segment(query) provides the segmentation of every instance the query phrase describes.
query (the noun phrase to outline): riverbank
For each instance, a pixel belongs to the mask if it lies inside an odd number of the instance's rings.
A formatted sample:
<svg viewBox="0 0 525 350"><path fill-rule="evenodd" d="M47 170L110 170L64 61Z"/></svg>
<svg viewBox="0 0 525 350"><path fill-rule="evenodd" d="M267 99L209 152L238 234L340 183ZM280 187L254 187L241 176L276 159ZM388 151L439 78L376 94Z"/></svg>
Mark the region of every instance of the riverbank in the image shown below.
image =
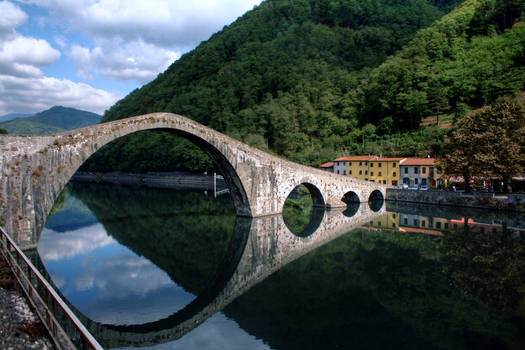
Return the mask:
<svg viewBox="0 0 525 350"><path fill-rule="evenodd" d="M133 185L143 186L157 188L161 188L185 190L206 190L213 191L214 189L219 192L227 189L226 183L221 175L212 175L178 171L176 172L156 172L140 173L118 172L108 172L104 173L92 172L78 172L72 177L72 181L83 182L112 183L112 184Z"/></svg>
<svg viewBox="0 0 525 350"><path fill-rule="evenodd" d="M517 194L497 195L493 193L481 192L474 192L470 193L439 190L416 190L392 188L388 188L386 194L386 201L393 201L417 203L442 206L463 207L508 211L525 212L525 194Z"/></svg>

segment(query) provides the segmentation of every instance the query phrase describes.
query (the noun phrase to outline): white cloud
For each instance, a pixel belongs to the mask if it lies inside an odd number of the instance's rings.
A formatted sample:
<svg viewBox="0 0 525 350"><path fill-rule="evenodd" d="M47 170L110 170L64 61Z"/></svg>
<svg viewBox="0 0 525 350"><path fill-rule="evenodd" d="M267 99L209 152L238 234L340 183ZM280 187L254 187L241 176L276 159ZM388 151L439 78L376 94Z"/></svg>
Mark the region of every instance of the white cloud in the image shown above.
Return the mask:
<svg viewBox="0 0 525 350"><path fill-rule="evenodd" d="M27 20L27 14L23 11L17 6L9 2L5 1L0 1L0 38L6 34L10 34L14 28Z"/></svg>
<svg viewBox="0 0 525 350"><path fill-rule="evenodd" d="M121 94L113 93L94 88L86 84L78 83L65 79L58 79L44 76L40 68L54 63L61 57L61 53L55 49L45 40L24 36L16 32L15 28L27 20L27 14L11 2L0 1L0 115L13 112L37 112L51 107L55 105L62 105L101 113L123 96Z"/></svg>
<svg viewBox="0 0 525 350"><path fill-rule="evenodd" d="M0 74L7 74L17 76L40 76L42 73L38 67L48 65L56 61L60 56L60 52L52 48L47 41L43 40L20 36L16 36L14 39L0 42Z"/></svg>
<svg viewBox="0 0 525 350"><path fill-rule="evenodd" d="M36 112L44 110L56 105L60 105L90 111L101 114L112 105L124 96L117 92L111 92L95 88L89 85L82 83L78 83L65 79L58 79L50 77L18 77L6 75L0 75L0 115L15 112Z"/></svg>
<svg viewBox="0 0 525 350"><path fill-rule="evenodd" d="M165 70L172 62L180 57L180 53L156 47L140 40L135 42L125 43L119 46L110 41L103 41L101 45L92 49L78 45L73 45L71 51L71 56L77 65L79 75L85 79L91 79L93 72L118 81L135 80L141 83L145 83L151 80L160 72Z"/></svg>

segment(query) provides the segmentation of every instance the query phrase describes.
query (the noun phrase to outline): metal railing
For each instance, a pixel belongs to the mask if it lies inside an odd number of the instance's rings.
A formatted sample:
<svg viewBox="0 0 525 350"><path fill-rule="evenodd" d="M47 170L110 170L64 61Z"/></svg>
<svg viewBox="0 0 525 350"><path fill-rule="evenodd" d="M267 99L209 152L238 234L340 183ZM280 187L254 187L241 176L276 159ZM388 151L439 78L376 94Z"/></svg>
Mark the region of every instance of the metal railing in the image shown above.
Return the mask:
<svg viewBox="0 0 525 350"><path fill-rule="evenodd" d="M75 315L49 283L36 268L6 232L0 226L0 252L5 258L35 311L45 327L58 349L85 349L104 350L101 346L78 319ZM57 318L67 323L69 334L64 330L58 321Z"/></svg>

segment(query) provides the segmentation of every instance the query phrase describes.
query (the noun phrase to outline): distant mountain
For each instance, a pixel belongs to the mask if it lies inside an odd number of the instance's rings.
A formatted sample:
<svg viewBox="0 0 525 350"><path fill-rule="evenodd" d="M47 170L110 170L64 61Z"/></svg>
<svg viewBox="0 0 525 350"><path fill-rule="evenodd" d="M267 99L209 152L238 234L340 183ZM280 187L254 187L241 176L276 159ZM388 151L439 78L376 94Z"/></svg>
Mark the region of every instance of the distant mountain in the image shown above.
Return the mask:
<svg viewBox="0 0 525 350"><path fill-rule="evenodd" d="M0 123L0 129L5 129L11 134L51 134L67 130L71 130L99 123L102 116L93 113L76 109L59 106L55 106L47 110L38 113L30 117L18 118Z"/></svg>
<svg viewBox="0 0 525 350"><path fill-rule="evenodd" d="M33 115L32 113L11 113L1 116L0 117L0 122L3 122L18 118L24 118L29 117Z"/></svg>

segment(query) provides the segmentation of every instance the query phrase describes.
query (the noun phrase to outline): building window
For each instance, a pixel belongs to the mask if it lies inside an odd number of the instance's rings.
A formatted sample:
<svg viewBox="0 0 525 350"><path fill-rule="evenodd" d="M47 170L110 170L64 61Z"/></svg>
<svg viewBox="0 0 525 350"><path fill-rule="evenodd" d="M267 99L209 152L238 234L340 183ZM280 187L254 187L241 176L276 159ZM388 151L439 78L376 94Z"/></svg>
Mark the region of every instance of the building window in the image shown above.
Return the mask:
<svg viewBox="0 0 525 350"><path fill-rule="evenodd" d="M378 173L378 176L382 176L382 172L380 170Z"/></svg>
<svg viewBox="0 0 525 350"><path fill-rule="evenodd" d="M393 172L393 177L396 177L397 176L396 172Z"/></svg>
<svg viewBox="0 0 525 350"><path fill-rule="evenodd" d="M349 166L352 166L352 162L349 162Z"/></svg>
<svg viewBox="0 0 525 350"><path fill-rule="evenodd" d="M380 161L378 164L378 167L382 167L382 163Z"/></svg>
<svg viewBox="0 0 525 350"><path fill-rule="evenodd" d="M449 223L445 223L444 226L444 228L448 230L449 228Z"/></svg>
<svg viewBox="0 0 525 350"><path fill-rule="evenodd" d="M346 175L346 170L345 171L344 169L343 174Z"/></svg>
<svg viewBox="0 0 525 350"><path fill-rule="evenodd" d="M365 170L365 175L368 175L368 170Z"/></svg>
<svg viewBox="0 0 525 350"><path fill-rule="evenodd" d="M374 172L372 171L370 174L370 176L374 176Z"/></svg>
<svg viewBox="0 0 525 350"><path fill-rule="evenodd" d="M362 166L362 162L359 162L359 166Z"/></svg>
<svg viewBox="0 0 525 350"><path fill-rule="evenodd" d="M418 168L416 167L414 167L414 174L418 174Z"/></svg>
<svg viewBox="0 0 525 350"><path fill-rule="evenodd" d="M424 227L426 227L426 221L424 220L421 221L421 226Z"/></svg>
<svg viewBox="0 0 525 350"><path fill-rule="evenodd" d="M386 180L383 180L383 184L386 184Z"/></svg>
<svg viewBox="0 0 525 350"><path fill-rule="evenodd" d="M362 175L362 170L359 170L359 175Z"/></svg>
<svg viewBox="0 0 525 350"><path fill-rule="evenodd" d="M415 183L417 186L418 182L418 178L415 178Z"/></svg>
<svg viewBox="0 0 525 350"><path fill-rule="evenodd" d="M408 167L405 167L404 170L405 174L408 174Z"/></svg>
<svg viewBox="0 0 525 350"><path fill-rule="evenodd" d="M394 162L393 165L393 167L396 167L397 165L398 164Z"/></svg>
<svg viewBox="0 0 525 350"><path fill-rule="evenodd" d="M365 162L365 166L368 165L368 162Z"/></svg>
<svg viewBox="0 0 525 350"><path fill-rule="evenodd" d="M349 175L352 175L352 170L349 170Z"/></svg>
<svg viewBox="0 0 525 350"><path fill-rule="evenodd" d="M436 227L437 229L441 229L441 222L437 221L439 222L436 222Z"/></svg>
<svg viewBox="0 0 525 350"><path fill-rule="evenodd" d="M426 167L423 167L422 169L422 173L425 174L426 174Z"/></svg>
<svg viewBox="0 0 525 350"><path fill-rule="evenodd" d="M375 164L371 162L370 165L370 167L373 167L374 165Z"/></svg>

